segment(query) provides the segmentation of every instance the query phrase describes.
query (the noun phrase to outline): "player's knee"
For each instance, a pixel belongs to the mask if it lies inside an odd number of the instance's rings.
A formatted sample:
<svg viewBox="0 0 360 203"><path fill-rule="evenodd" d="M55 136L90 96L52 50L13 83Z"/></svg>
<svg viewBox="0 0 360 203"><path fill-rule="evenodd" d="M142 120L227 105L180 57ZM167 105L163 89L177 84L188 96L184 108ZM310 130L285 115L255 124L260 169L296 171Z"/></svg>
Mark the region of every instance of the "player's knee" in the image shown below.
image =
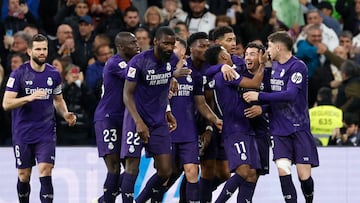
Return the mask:
<svg viewBox="0 0 360 203"><path fill-rule="evenodd" d="M185 173L187 181L191 183L196 183L198 178L198 170L197 166L193 166L195 167L189 167L185 168Z"/></svg>
<svg viewBox="0 0 360 203"><path fill-rule="evenodd" d="M291 160L290 160L286 158L280 158L282 159L277 159L275 162L276 165L278 169L279 173L280 176L289 175L291 174L291 164L292 164Z"/></svg>
<svg viewBox="0 0 360 203"><path fill-rule="evenodd" d="M40 177L51 176L52 171L53 167L53 165L48 163L39 163L38 167L39 169L39 173Z"/></svg>
<svg viewBox="0 0 360 203"><path fill-rule="evenodd" d="M30 180L31 172L30 168L29 170L27 169L19 169L18 172L18 177L21 182L29 182Z"/></svg>
<svg viewBox="0 0 360 203"><path fill-rule="evenodd" d="M125 171L125 172L129 174L136 175L139 173L139 167L140 159L138 158L126 158Z"/></svg>

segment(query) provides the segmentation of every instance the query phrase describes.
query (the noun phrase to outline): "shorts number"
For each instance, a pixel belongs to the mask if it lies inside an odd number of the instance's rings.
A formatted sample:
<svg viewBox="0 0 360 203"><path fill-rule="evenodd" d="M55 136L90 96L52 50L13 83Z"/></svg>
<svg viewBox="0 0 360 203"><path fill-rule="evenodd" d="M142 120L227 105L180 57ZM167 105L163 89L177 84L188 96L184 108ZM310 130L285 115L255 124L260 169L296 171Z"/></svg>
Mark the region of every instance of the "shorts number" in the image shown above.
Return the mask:
<svg viewBox="0 0 360 203"><path fill-rule="evenodd" d="M128 145L140 145L140 136L138 136L138 133L134 133L130 131L127 134L127 141L126 141Z"/></svg>
<svg viewBox="0 0 360 203"><path fill-rule="evenodd" d="M235 148L236 147L238 154L245 153L246 153L246 149L245 146L244 141L242 141L238 143L234 143Z"/></svg>
<svg viewBox="0 0 360 203"><path fill-rule="evenodd" d="M19 158L20 156L20 152L19 147L20 149L19 145L15 145L14 149L15 151L15 157Z"/></svg>
<svg viewBox="0 0 360 203"><path fill-rule="evenodd" d="M104 139L103 137L105 143L106 142L111 142L109 141L113 142L117 141L117 133L116 129L106 129L103 131Z"/></svg>

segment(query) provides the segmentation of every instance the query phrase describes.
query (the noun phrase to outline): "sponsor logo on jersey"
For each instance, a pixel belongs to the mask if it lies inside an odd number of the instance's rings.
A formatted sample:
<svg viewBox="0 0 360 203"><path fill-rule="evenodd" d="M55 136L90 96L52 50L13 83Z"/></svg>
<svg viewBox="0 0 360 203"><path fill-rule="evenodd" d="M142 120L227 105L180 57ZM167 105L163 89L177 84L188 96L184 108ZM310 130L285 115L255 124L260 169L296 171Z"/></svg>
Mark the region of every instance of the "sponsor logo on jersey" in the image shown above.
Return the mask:
<svg viewBox="0 0 360 203"><path fill-rule="evenodd" d="M128 70L127 76L130 78L135 78L136 73L136 69L132 67L131 66Z"/></svg>
<svg viewBox="0 0 360 203"><path fill-rule="evenodd" d="M126 68L127 64L125 61L122 61L117 65L122 69Z"/></svg>
<svg viewBox="0 0 360 203"><path fill-rule="evenodd" d="M303 77L301 73L300 72L297 72L293 73L291 77L291 81L296 84L300 84L302 81Z"/></svg>

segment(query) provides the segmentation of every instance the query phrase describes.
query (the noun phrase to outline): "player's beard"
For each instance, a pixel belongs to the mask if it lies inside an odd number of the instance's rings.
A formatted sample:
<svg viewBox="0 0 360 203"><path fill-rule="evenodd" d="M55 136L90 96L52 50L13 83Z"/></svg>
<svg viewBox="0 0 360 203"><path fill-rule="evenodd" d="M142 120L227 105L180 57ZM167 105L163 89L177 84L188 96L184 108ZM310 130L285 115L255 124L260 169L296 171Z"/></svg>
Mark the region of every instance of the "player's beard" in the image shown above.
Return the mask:
<svg viewBox="0 0 360 203"><path fill-rule="evenodd" d="M46 63L46 62L45 58L42 62L38 57L33 57L33 61L38 65L41 66Z"/></svg>
<svg viewBox="0 0 360 203"><path fill-rule="evenodd" d="M172 52L166 52L162 49L158 47L158 52L160 56L162 61L169 62L171 58L172 53L174 52L170 51Z"/></svg>

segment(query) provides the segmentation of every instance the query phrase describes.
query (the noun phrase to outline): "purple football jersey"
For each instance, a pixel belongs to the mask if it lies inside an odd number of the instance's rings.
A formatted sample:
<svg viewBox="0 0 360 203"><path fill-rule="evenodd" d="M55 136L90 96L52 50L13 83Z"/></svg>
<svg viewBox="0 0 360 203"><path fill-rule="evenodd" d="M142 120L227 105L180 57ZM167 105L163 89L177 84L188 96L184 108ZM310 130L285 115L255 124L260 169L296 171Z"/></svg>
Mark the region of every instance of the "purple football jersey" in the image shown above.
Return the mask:
<svg viewBox="0 0 360 203"><path fill-rule="evenodd" d="M114 116L123 118L125 107L123 100L123 89L125 80L127 63L117 54L110 58L107 62L104 67L103 74L103 94L101 99L96 109L94 116L94 121L101 120L105 118L114 117Z"/></svg>
<svg viewBox="0 0 360 203"><path fill-rule="evenodd" d="M182 142L190 142L198 140L196 125L195 120L195 109L194 96L204 94L203 87L203 76L193 67L191 59L186 62L185 66L192 70L191 74L177 79L178 83L178 92L174 94L170 101L172 113L175 117L177 121L177 126L176 130L171 133L173 143Z"/></svg>
<svg viewBox="0 0 360 203"><path fill-rule="evenodd" d="M168 103L168 99L170 79L172 77L173 71L179 59L173 53L170 62L163 62L156 59L154 53L154 49L150 49L135 56L128 62L127 73L126 79L133 82L136 82L136 86L134 94L134 98L138 113L148 127L152 127L166 124L165 115L166 107Z"/></svg>
<svg viewBox="0 0 360 203"><path fill-rule="evenodd" d="M251 126L249 120L245 117L244 113L244 109L249 107L250 105L246 103L243 99L238 96L238 91L239 84L243 77L242 75L238 75L236 79L232 81L225 81L221 72L217 72L214 76L212 81L215 88L215 92L214 92L216 104L223 118L223 123L224 121L222 132L222 136L225 137L235 133L248 135L253 134Z"/></svg>
<svg viewBox="0 0 360 203"><path fill-rule="evenodd" d="M270 124L270 130L272 135L279 135L286 136L301 130L310 131L307 97L307 67L302 61L293 56L286 63L282 64L275 61L272 65L272 76L270 81L272 93L262 92L259 93L259 100L269 102L271 110L269 114Z"/></svg>
<svg viewBox="0 0 360 203"><path fill-rule="evenodd" d="M45 68L43 72L38 72L31 68L30 63L28 62L20 66L19 68L12 72L7 83L6 90L7 91L17 92L17 98L30 95L37 90L44 90L47 94L44 98L27 103L22 106L12 110L12 131L14 143L28 143L26 144L36 143L40 141L50 142L56 141L55 116L53 100L54 100L54 95L58 95L62 93L61 86L61 82L62 82L60 74L54 67L48 64L45 64Z"/></svg>

